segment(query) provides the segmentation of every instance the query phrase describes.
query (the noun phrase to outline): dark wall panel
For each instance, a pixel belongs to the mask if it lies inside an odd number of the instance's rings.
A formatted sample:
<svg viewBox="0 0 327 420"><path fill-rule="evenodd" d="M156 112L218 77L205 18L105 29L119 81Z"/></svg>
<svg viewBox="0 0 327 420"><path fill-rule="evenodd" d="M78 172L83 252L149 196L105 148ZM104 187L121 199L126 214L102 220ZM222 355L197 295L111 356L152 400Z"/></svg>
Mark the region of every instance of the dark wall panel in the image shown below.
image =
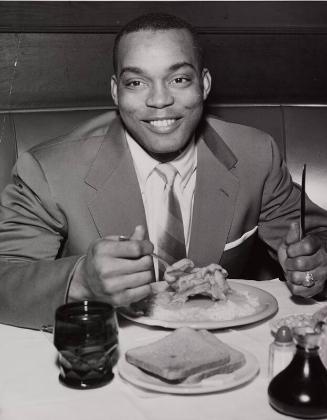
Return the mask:
<svg viewBox="0 0 327 420"><path fill-rule="evenodd" d="M326 29L327 7L324 1L312 1L307 1L70 1L0 1L0 31L5 32L92 32L115 33L124 24L133 18L141 14L151 12L161 12L173 13L188 20L202 33L222 31L286 31L299 30L318 31Z"/></svg>
<svg viewBox="0 0 327 420"><path fill-rule="evenodd" d="M155 11L171 12L184 17L193 23L198 29L205 48L207 64L212 73L214 82L209 103L327 103L327 2L154 2L0 2L0 110L63 107L113 106L110 94L110 77L112 73L111 54L115 32L128 20L144 12Z"/></svg>
<svg viewBox="0 0 327 420"><path fill-rule="evenodd" d="M291 34L230 34L228 35L216 35L206 36L207 65L213 71L215 82L211 96L211 100L216 101L235 102L239 101L244 102L309 102L327 103L327 79L326 75L327 61L327 35Z"/></svg>
<svg viewBox="0 0 327 420"><path fill-rule="evenodd" d="M327 127L327 107L284 107L285 135L287 139L286 146L286 150L288 158L288 165L295 181L300 183L303 164L307 163L307 175L306 177L309 197L322 207L327 208L327 143L326 139Z"/></svg>
<svg viewBox="0 0 327 420"><path fill-rule="evenodd" d="M24 34L0 34L0 44L3 38L7 40L7 44L12 46L13 50L8 56L5 64L0 67L4 69L0 82L0 108L6 109L11 108L23 109L45 107L72 107L104 105L111 104L110 93L111 55L113 35L105 34ZM18 36L19 42L15 42Z"/></svg>

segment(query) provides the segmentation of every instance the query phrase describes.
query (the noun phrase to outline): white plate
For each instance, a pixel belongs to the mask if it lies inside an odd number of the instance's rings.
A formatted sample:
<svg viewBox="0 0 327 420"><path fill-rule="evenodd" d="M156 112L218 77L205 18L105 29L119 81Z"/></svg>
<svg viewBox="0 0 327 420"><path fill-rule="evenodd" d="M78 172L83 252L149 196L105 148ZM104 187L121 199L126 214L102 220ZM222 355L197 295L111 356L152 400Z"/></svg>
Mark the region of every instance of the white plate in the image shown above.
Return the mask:
<svg viewBox="0 0 327 420"><path fill-rule="evenodd" d="M193 384L170 384L160 380L160 379L150 375L133 365L127 362L125 358L125 354L122 355L118 363L118 372L123 379L134 385L144 389L162 393L179 394L202 394L216 392L226 391L245 384L255 377L259 371L259 365L255 356L248 352L236 348L244 354L246 361L245 365L231 373L227 374L217 374L202 380L201 382Z"/></svg>
<svg viewBox="0 0 327 420"><path fill-rule="evenodd" d="M178 310L174 311L176 314L176 319L158 319L148 316L144 316L134 317L127 313L121 312L124 317L134 322L150 326L156 326L173 329L185 326L197 329L219 329L245 325L257 322L267 318L277 312L278 308L277 300L269 293L257 287L247 285L234 280L228 280L231 288L242 293L245 292L249 294L249 296L257 299L259 303L252 314L244 316L239 316L233 319L217 320L213 320L205 316L206 311L205 308L210 309L211 306L217 304L208 298L194 298L184 303L185 307L197 307L203 314L203 318L195 320L189 320L182 321L178 319ZM160 282L158 283L153 283L154 287L162 287L164 282Z"/></svg>

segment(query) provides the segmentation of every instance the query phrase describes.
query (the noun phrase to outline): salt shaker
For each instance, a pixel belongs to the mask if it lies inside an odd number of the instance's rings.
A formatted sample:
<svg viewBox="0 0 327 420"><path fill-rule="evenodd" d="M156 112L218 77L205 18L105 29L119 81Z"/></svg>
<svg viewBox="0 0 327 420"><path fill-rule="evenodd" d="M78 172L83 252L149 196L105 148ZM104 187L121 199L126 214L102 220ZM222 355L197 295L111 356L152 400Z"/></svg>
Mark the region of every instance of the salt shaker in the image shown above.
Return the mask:
<svg viewBox="0 0 327 420"><path fill-rule="evenodd" d="M288 326L281 326L277 331L274 341L270 344L269 349L268 374L269 381L274 377L280 372L287 367L293 358L295 351L295 344L293 341L292 334Z"/></svg>

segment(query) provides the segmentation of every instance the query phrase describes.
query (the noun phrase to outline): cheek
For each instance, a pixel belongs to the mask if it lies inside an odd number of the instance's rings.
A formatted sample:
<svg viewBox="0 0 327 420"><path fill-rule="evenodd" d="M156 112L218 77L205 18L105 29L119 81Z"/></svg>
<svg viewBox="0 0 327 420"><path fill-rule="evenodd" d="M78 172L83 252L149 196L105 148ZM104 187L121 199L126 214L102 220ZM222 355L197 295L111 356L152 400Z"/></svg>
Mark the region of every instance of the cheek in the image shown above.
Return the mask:
<svg viewBox="0 0 327 420"><path fill-rule="evenodd" d="M119 105L120 111L122 111L126 113L135 113L144 103L143 98L138 95L127 93L124 91L120 91L118 96L119 98Z"/></svg>
<svg viewBox="0 0 327 420"><path fill-rule="evenodd" d="M202 91L198 90L200 91L190 93L188 94L182 95L180 99L180 103L184 103L183 104L186 109L195 109L202 108L203 100L203 96Z"/></svg>

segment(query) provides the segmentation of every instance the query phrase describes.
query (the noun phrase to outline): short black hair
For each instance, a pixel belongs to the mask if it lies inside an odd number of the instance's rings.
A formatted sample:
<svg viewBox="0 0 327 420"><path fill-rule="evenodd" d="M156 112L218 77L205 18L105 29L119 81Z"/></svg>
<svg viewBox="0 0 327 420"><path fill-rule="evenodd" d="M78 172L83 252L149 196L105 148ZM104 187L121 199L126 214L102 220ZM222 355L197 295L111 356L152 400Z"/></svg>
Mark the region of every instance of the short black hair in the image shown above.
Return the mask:
<svg viewBox="0 0 327 420"><path fill-rule="evenodd" d="M113 51L113 64L114 72L117 73L117 62L119 43L122 37L130 33L148 30L158 31L162 30L181 29L187 30L191 35L196 52L200 71L203 69L203 50L196 29L189 23L183 19L173 15L162 13L149 13L138 17L129 22L124 26L120 30L117 34L114 42Z"/></svg>

